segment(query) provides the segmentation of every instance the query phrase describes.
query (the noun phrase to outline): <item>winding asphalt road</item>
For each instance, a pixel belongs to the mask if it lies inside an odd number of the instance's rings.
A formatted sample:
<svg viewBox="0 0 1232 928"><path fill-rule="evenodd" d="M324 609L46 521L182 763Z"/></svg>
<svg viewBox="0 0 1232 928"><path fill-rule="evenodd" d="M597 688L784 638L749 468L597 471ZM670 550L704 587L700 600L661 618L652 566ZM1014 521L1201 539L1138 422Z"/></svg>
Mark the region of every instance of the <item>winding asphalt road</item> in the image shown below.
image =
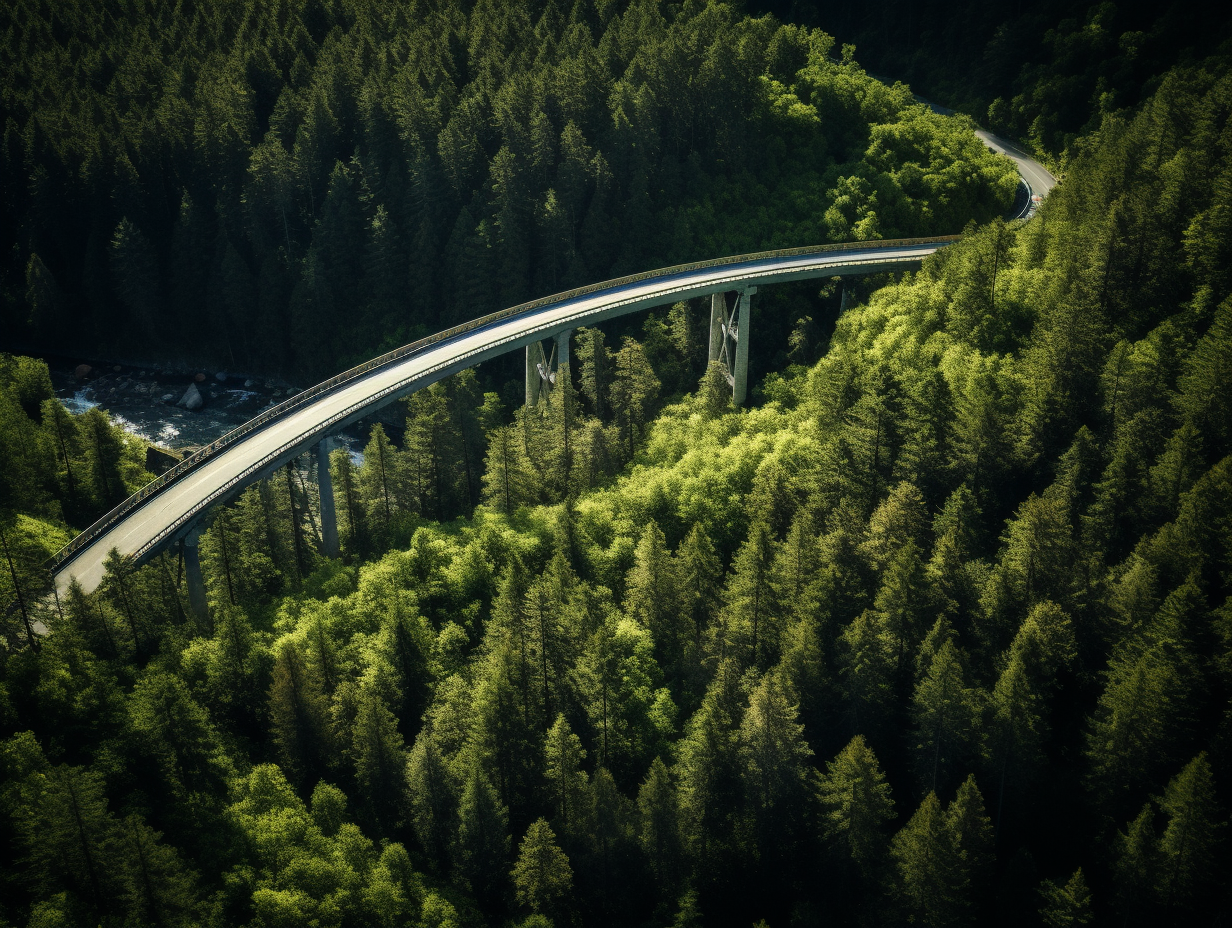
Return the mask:
<svg viewBox="0 0 1232 928"><path fill-rule="evenodd" d="M723 259L708 266L665 270L542 300L480 321L462 331L353 375L337 378L283 405L258 428L251 422L215 443L159 482L139 492L84 533L58 555L52 571L56 587L63 595L74 577L88 593L103 581L105 558L113 548L139 564L187 535L210 506L224 502L329 436L390 402L485 360L582 325L591 325L631 312L713 293L794 280L906 270L954 240L949 237L905 242L879 242ZM1012 157L1036 194L1045 196L1056 182L1048 172L1022 152L986 133L979 133L989 146Z"/></svg>

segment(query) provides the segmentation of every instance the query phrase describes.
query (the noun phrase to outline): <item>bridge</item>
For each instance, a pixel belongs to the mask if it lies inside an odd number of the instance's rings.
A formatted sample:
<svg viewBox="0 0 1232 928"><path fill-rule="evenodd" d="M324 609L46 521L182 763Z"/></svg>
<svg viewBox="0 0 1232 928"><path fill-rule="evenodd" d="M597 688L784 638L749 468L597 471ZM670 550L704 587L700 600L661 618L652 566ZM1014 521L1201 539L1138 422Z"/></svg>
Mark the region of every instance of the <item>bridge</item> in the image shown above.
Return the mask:
<svg viewBox="0 0 1232 928"><path fill-rule="evenodd" d="M321 500L322 538L326 554L337 555L338 541L328 460L329 437L388 404L452 374L514 349L526 348L526 395L528 404L536 403L544 383L554 380L554 367L568 362L571 330L660 305L711 295L710 359L724 363L737 405L746 398L751 299L758 286L796 280L906 270L955 240L956 236L791 249L725 258L638 274L553 295L480 318L393 351L336 376L268 410L187 458L102 517L57 554L51 569L57 590L63 595L74 578L89 593L102 582L106 555L114 548L137 564L182 541L193 610L204 611L204 593L196 547L200 522L210 507L229 501L247 487L315 448ZM552 339L556 349L545 355L541 342ZM738 293L729 310L726 292Z"/></svg>
<svg viewBox="0 0 1232 928"><path fill-rule="evenodd" d="M787 281L908 270L958 238L950 236L787 249L711 260L632 275L531 301L472 321L390 352L338 375L266 411L184 460L102 517L57 554L50 567L55 588L63 595L74 580L90 593L104 580L106 556L114 549L138 565L174 545L182 544L191 606L199 616L207 613L206 596L196 544L205 513L308 451L315 451L320 494L322 545L327 556L338 555L338 536L329 464L330 436L386 405L450 375L511 350L526 349L526 403L533 405L555 378L555 369L569 361L570 335L575 328L676 301L711 295L709 358L723 365L737 406L746 400L752 298L758 287ZM1057 181L1022 151L982 131L979 136L991 147L1016 161L1026 192L1025 218ZM545 355L542 343L550 338L555 347Z"/></svg>

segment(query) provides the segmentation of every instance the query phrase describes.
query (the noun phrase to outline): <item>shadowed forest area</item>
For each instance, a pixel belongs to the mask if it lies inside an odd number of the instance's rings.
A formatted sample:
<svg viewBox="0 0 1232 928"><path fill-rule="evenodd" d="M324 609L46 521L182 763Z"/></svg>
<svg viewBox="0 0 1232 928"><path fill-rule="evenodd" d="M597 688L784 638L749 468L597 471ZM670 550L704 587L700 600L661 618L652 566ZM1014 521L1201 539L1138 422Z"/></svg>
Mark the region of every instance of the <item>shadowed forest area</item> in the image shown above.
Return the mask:
<svg viewBox="0 0 1232 928"><path fill-rule="evenodd" d="M128 357L159 357L316 380L431 332L525 300L622 274L721 255L844 240L947 233L1003 213L1014 194L1013 168L972 139L967 120L938 117L916 106L905 87L879 84L825 33L744 16L726 4L702 3L427 0L410 4L323 0L140 5L20 0L0 12L5 123L0 165L4 245L2 338L38 349Z"/></svg>
<svg viewBox="0 0 1232 928"><path fill-rule="evenodd" d="M1065 176L1029 223L997 220L1005 167L979 149L946 165L985 200L904 199L921 218L954 209L981 219L916 273L875 280L827 333L787 296L753 305L780 314L782 365L763 377L751 409L733 409L722 369L706 365L708 307L685 303L653 313L628 334L579 329L571 366L536 407L512 410L468 371L409 397L397 422L372 427L362 459L335 450L331 466L343 556L320 554L320 503L308 470L294 464L213 513L200 543L211 609L193 614L175 551L136 569L117 555L98 592L41 597L43 560L76 529L145 480L142 448L98 411L72 416L53 397L41 362L7 357L0 366L0 593L6 616L0 699L0 924L40 926L673 926L1215 926L1232 916L1232 785L1232 77L1226 56L1171 67L1135 108L1086 117L1064 151ZM902 100L893 121L864 119L853 172L875 190L910 190L920 162L896 160L890 139L920 139L918 152L969 130L908 105L908 92L874 83L852 64L803 51L794 79L775 90L773 64L758 63L758 92L792 96L793 119L822 113L814 87L841 80L832 99ZM731 29L830 50L829 38L712 7L635 5L593 11L613 37L658 10L666 35L716 16ZM816 185L800 216L837 239L888 230L886 199L827 199L837 181ZM728 174L697 154L709 190L744 190L765 166ZM756 203L770 218L788 194L770 185ZM364 170L364 154L333 167L327 200L338 177ZM307 268L323 226L318 219L300 255ZM129 312L109 295L99 313Z"/></svg>

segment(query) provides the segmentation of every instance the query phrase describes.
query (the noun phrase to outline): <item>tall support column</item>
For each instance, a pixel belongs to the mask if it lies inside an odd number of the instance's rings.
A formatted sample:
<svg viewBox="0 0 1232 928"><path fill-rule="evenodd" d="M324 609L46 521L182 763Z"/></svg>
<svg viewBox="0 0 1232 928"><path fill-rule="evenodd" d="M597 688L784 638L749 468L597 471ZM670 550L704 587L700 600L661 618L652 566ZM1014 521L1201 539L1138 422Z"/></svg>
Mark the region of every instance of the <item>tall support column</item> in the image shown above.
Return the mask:
<svg viewBox="0 0 1232 928"><path fill-rule="evenodd" d="M318 487L320 502L322 544L326 557L337 558L340 554L335 504L330 467L330 454L332 442L327 436L316 445Z"/></svg>
<svg viewBox="0 0 1232 928"><path fill-rule="evenodd" d="M708 361L720 360L723 337L723 327L726 321L726 298L723 292L712 294L711 301L709 351Z"/></svg>
<svg viewBox="0 0 1232 928"><path fill-rule="evenodd" d="M526 406L534 408L538 403L541 383L541 377L537 365L542 357L542 346L537 340L526 347L525 376L525 400Z"/></svg>
<svg viewBox="0 0 1232 928"><path fill-rule="evenodd" d="M570 364L570 346L572 330L567 330L556 335L556 351L557 371L561 370L565 366Z"/></svg>
<svg viewBox="0 0 1232 928"><path fill-rule="evenodd" d="M733 403L738 406L743 405L747 392L747 376L749 344L751 331L751 298L757 288L749 288L741 292L739 299L735 367L733 373Z"/></svg>
<svg viewBox="0 0 1232 928"><path fill-rule="evenodd" d="M190 606L196 617L203 623L209 623L209 613L204 580L201 568L199 552L199 530L193 529L183 540L183 549L186 580Z"/></svg>

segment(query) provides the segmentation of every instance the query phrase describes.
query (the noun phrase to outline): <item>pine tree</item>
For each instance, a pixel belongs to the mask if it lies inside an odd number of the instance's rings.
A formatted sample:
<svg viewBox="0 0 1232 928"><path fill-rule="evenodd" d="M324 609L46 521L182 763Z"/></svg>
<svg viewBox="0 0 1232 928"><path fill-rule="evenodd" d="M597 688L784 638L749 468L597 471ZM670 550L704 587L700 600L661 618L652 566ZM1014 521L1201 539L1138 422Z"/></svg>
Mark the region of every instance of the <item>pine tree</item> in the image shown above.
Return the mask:
<svg viewBox="0 0 1232 928"><path fill-rule="evenodd" d="M563 714L559 714L548 734L545 745L545 772L554 819L562 836L571 841L578 838L586 820L585 800L587 787L587 777L580 765L587 755L577 735L573 733Z"/></svg>
<svg viewBox="0 0 1232 928"><path fill-rule="evenodd" d="M149 828L139 815L129 815L118 828L118 847L124 883L125 906L131 918L141 923L172 926L190 925L198 923L195 874L183 864L174 848L161 843L162 834Z"/></svg>
<svg viewBox="0 0 1232 928"><path fill-rule="evenodd" d="M667 547L663 533L652 519L644 528L634 554L634 566L630 569L626 583L626 608L630 614L650 631L655 644L656 658L670 680L679 679L686 650L690 646L691 630L684 624L680 600L678 566Z"/></svg>
<svg viewBox="0 0 1232 928"><path fill-rule="evenodd" d="M977 732L979 707L975 693L965 686L963 669L953 641L947 641L934 658L926 675L917 686L913 701L912 712L916 732L915 747L917 768L922 783L931 790L948 787L956 769L971 751Z"/></svg>
<svg viewBox="0 0 1232 928"><path fill-rule="evenodd" d="M522 841L518 859L511 873L515 886L518 902L537 914L558 916L567 911L573 877L569 859L556 844L556 836L546 821L541 818L531 824Z"/></svg>
<svg viewBox="0 0 1232 928"><path fill-rule="evenodd" d="M1160 841L1159 889L1161 897L1170 908L1190 913L1215 871L1215 855L1224 823L1220 814L1211 765L1204 751L1190 761L1168 784L1161 805L1169 820Z"/></svg>
<svg viewBox="0 0 1232 928"><path fill-rule="evenodd" d="M822 832L842 861L850 861L866 880L873 879L880 867L887 848L887 839L883 829L894 813L891 789L872 750L868 746L863 736L857 735L827 766L819 784L819 798L823 811Z"/></svg>
<svg viewBox="0 0 1232 928"><path fill-rule="evenodd" d="M28 862L35 868L36 879L51 892L68 890L83 901L95 918L102 918L111 912L121 889L119 883L120 873L110 865L120 850L116 822L107 809L103 778L96 771L62 765L51 769L41 777L39 791L21 811L19 822Z"/></svg>
<svg viewBox="0 0 1232 928"><path fill-rule="evenodd" d="M1063 887L1052 881L1046 881L1041 885L1040 894L1042 901L1040 915L1043 922L1049 928L1071 928L1089 924L1094 916L1091 907L1092 896L1080 867Z"/></svg>
<svg viewBox="0 0 1232 928"><path fill-rule="evenodd" d="M758 520L750 528L747 538L737 553L724 594L724 606L715 630L716 639L711 645L712 659L720 660L730 656L747 666L763 669L773 663L777 657L781 631L774 617L773 565L777 547L764 520Z"/></svg>
<svg viewBox="0 0 1232 928"><path fill-rule="evenodd" d="M1154 822L1155 810L1149 801L1135 819L1128 824L1125 832L1118 832L1115 837L1116 855L1112 865L1115 889L1114 903L1125 925L1144 925L1154 923L1156 897L1160 874L1160 854Z"/></svg>
<svg viewBox="0 0 1232 928"><path fill-rule="evenodd" d="M1008 665L998 679L990 699L991 718L986 748L992 768L997 778L997 796L996 821L1000 828L1007 790L1016 781L1027 781L1039 759L1042 726L1036 698L1020 655L1013 654Z"/></svg>
<svg viewBox="0 0 1232 928"><path fill-rule="evenodd" d="M961 856L967 884L970 888L969 897L970 907L977 908L980 901L989 895L988 888L992 878L995 862L993 825L985 811L984 801L973 775L969 776L958 789L956 796L947 809L948 825L954 837L955 844Z"/></svg>
<svg viewBox="0 0 1232 928"><path fill-rule="evenodd" d="M866 609L840 636L840 649L843 666L843 679L849 720L853 733L879 734L887 720L892 707L894 694L893 682L896 648L886 629L879 613Z"/></svg>
<svg viewBox="0 0 1232 928"><path fill-rule="evenodd" d="M366 687L361 690L358 709L353 728L352 745L356 781L371 824L381 831L390 830L401 822L406 803L406 753L402 736L397 729L396 720L375 687Z"/></svg>
<svg viewBox="0 0 1232 928"><path fill-rule="evenodd" d="M695 646L700 648L703 632L717 612L721 602L721 586L722 566L713 544L703 525L699 522L694 525L680 546L677 556L679 567L680 586L684 600L684 608L692 619Z"/></svg>
<svg viewBox="0 0 1232 928"><path fill-rule="evenodd" d="M489 433L485 470L483 476L484 500L499 511L510 513L532 500L530 465L526 459L523 445L514 426L502 426Z"/></svg>
<svg viewBox="0 0 1232 928"><path fill-rule="evenodd" d="M275 661L269 696L271 729L282 766L291 780L304 788L320 779L328 767L332 755L333 739L329 724L328 707L319 679L308 667L298 647L289 640L282 644Z"/></svg>
<svg viewBox="0 0 1232 928"><path fill-rule="evenodd" d="M456 852L457 869L484 906L490 910L501 898L507 872L510 843L508 831L508 814L488 780L477 766L473 766L467 779L459 805Z"/></svg>
<svg viewBox="0 0 1232 928"><path fill-rule="evenodd" d="M732 840L741 804L741 759L739 751L739 729L743 707L737 664L730 657L719 665L701 706L689 721L685 735L678 747L676 774L678 779L682 830L689 848L703 869L722 858Z"/></svg>
<svg viewBox="0 0 1232 928"><path fill-rule="evenodd" d="M385 434L383 427L378 423L372 427L370 440L364 451L364 462L359 472L360 497L363 501L367 523L376 528L382 545L388 544L393 526L403 507L403 470L400 456Z"/></svg>
<svg viewBox="0 0 1232 928"><path fill-rule="evenodd" d="M678 799L668 770L661 758L656 757L638 793L638 808L640 816L639 838L662 898L672 899L681 879L684 863L684 851L680 829Z"/></svg>
<svg viewBox="0 0 1232 928"><path fill-rule="evenodd" d="M897 866L900 891L904 907L911 921L930 926L952 925L960 921L967 905L969 878L958 842L935 793L930 791L911 819L893 839L891 853Z"/></svg>
<svg viewBox="0 0 1232 928"><path fill-rule="evenodd" d="M608 409L611 379L612 358L605 344L605 337L602 331L596 328L583 327L576 330L575 337L578 359L581 365L580 373L581 389L588 402L591 413L597 418L603 420Z"/></svg>
<svg viewBox="0 0 1232 928"><path fill-rule="evenodd" d="M794 834L804 818L808 766L812 751L803 737L803 726L796 721L798 708L790 702L784 685L776 673L765 674L751 696L740 728L740 747L743 764L743 780L745 802L752 819L760 858L765 863L790 860Z"/></svg>
<svg viewBox="0 0 1232 928"><path fill-rule="evenodd" d="M457 801L451 776L431 729L426 727L420 731L409 756L406 775L409 788L411 825L421 846L438 868L443 869L448 865L457 811Z"/></svg>

